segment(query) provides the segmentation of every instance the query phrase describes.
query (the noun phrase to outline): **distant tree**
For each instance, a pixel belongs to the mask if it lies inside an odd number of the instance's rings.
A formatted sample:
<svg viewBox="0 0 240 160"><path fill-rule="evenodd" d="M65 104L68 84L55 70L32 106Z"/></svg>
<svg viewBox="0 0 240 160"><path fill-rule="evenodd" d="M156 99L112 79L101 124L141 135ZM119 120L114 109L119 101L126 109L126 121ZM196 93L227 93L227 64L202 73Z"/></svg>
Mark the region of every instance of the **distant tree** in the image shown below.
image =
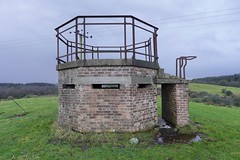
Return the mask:
<svg viewBox="0 0 240 160"><path fill-rule="evenodd" d="M229 90L228 89L225 93L226 96L232 96L234 94Z"/></svg>
<svg viewBox="0 0 240 160"><path fill-rule="evenodd" d="M33 96L34 95L56 95L58 90L57 89L57 85L53 84L43 83L34 83L22 84L16 83L18 84L10 83L0 83L0 99L6 99L10 96L12 96L14 98L19 98L26 97L29 95Z"/></svg>
<svg viewBox="0 0 240 160"><path fill-rule="evenodd" d="M192 82L199 83L211 84L218 85L226 86L239 87L240 89L240 74L236 74L232 75L224 76L213 77L209 77L201 78L193 79Z"/></svg>
<svg viewBox="0 0 240 160"><path fill-rule="evenodd" d="M222 93L226 93L227 90L224 88L222 89L221 90Z"/></svg>

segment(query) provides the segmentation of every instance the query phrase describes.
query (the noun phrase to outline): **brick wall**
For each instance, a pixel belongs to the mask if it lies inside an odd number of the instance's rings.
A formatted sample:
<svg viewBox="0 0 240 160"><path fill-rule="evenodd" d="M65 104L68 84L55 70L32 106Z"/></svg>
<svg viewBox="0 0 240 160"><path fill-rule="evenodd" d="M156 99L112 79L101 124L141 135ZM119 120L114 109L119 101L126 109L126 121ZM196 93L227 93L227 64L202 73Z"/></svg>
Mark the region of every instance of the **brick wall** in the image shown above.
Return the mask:
<svg viewBox="0 0 240 160"><path fill-rule="evenodd" d="M97 131L95 132L108 131L130 131L130 132L148 129L154 126L157 121L157 108L156 101L157 89L156 84L153 83L153 80L156 75L156 70L129 66L123 67L82 67L64 70L59 71L59 114L58 121L59 125L78 131L82 132ZM120 85L119 89L111 89L93 88L92 84L118 84ZM64 88L64 85L69 85L70 87Z"/></svg>
<svg viewBox="0 0 240 160"><path fill-rule="evenodd" d="M174 125L183 126L188 124L189 122L188 103L188 84L163 84L162 87L162 118Z"/></svg>

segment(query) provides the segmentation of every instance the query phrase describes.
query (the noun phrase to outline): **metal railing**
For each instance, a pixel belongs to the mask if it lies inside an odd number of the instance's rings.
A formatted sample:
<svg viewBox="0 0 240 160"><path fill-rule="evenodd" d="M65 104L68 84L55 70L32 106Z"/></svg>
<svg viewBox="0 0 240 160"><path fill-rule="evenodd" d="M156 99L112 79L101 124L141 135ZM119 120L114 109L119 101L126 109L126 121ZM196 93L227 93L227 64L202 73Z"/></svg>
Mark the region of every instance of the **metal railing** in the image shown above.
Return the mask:
<svg viewBox="0 0 240 160"><path fill-rule="evenodd" d="M68 21L55 29L57 33L57 64L65 63L78 60L79 59L83 60L92 59L106 59L110 59L114 57L118 59L138 59L140 56L142 60L151 62L158 63L157 42L157 32L158 28L135 17L127 15L119 16L78 16ZM123 34L123 44L115 45L108 45L104 46L98 45L93 45L87 44L88 33L88 26L99 26L97 25L106 26L113 25L122 26ZM136 34L141 31L147 33L148 38L144 41L137 42ZM72 33L71 37L67 36L67 33ZM131 28L130 33L129 32L129 27ZM99 19L103 21L98 22ZM82 33L79 33L81 29ZM135 30L138 29L138 31Z"/></svg>
<svg viewBox="0 0 240 160"><path fill-rule="evenodd" d="M182 56L178 58L176 58L176 76L183 79L186 79L186 74L185 70L187 65L187 61L190 60L192 60L198 57L196 56Z"/></svg>

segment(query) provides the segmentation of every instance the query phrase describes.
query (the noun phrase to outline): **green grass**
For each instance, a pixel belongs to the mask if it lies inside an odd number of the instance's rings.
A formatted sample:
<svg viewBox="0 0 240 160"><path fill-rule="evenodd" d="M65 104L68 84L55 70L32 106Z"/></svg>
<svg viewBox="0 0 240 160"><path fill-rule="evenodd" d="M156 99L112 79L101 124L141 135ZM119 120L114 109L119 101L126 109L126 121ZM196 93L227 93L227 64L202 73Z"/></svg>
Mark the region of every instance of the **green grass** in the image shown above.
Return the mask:
<svg viewBox="0 0 240 160"><path fill-rule="evenodd" d="M232 91L235 95L240 95L240 88L233 87L229 87L216 85L205 84L195 83L190 83L189 86L192 91L201 92L208 92L210 94L215 94L222 95L224 94L220 91L224 88L227 90L228 90Z"/></svg>
<svg viewBox="0 0 240 160"><path fill-rule="evenodd" d="M13 101L0 101L0 160L13 159L26 160L39 159L43 160L62 159L66 160L73 159L97 159L101 160L124 159L147 159L151 160L168 159L217 159L239 159L240 155L240 108L230 108L211 106L190 102L190 117L192 121L200 123L202 127L201 132L204 132L206 135L203 141L197 143L189 144L155 145L152 144L154 131L136 133L134 134L130 133L124 134L117 133L95 134L85 134L75 133L71 131L65 131L58 128L56 124L57 116L57 97L41 97L37 98L29 98L16 100L16 101L30 113L21 117L13 117L14 115L22 113L21 109L16 106ZM136 137L140 140L140 144L136 146L131 146L128 141L132 137ZM157 102L160 106L160 97Z"/></svg>

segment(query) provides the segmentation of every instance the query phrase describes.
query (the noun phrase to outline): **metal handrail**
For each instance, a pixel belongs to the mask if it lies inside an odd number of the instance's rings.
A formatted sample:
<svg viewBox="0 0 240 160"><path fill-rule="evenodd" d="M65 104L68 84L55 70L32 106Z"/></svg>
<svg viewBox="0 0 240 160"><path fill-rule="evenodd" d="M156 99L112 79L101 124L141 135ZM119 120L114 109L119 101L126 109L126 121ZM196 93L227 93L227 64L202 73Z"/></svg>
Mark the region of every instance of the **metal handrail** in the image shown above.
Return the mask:
<svg viewBox="0 0 240 160"><path fill-rule="evenodd" d="M148 23L133 16L129 15L106 15L100 16L93 15L95 16L77 16L59 26L55 29L57 32L57 58L58 64L65 63L79 59L79 53L81 56L80 58L87 59L86 55L90 53L92 54L92 59L94 59L94 54L97 54L97 58L99 59L99 54L116 53L120 53L120 59L123 59L122 55L123 53L126 60L129 56L127 55L130 53L132 54L131 58L136 59L136 55L142 55L146 57L145 59L146 61L148 56L148 61L153 62L157 63L158 58L157 47L157 32L158 28ZM124 45L114 46L97 46L86 44L86 25L120 25L124 26ZM152 35L152 39L151 37L146 41L140 42L136 42L135 35L135 28L138 28L144 31L150 32ZM86 22L86 20L91 18L122 18L123 22L112 22L106 23L108 22ZM126 34L127 36L126 26L128 25L132 26L132 44L127 45L126 40ZM75 36L74 41L70 40L63 35L72 29L76 30L74 32ZM79 31L79 26L83 26L83 41L80 42L78 37ZM60 55L60 45L65 45L66 49L66 53L63 53L63 55ZM140 24L146 25L148 28L141 26ZM131 19L131 21L127 21L127 17ZM83 19L80 24L79 19ZM153 48L153 54L151 53ZM63 60L64 57L67 60ZM72 57L75 55L75 58ZM70 55L70 60L69 58Z"/></svg>

